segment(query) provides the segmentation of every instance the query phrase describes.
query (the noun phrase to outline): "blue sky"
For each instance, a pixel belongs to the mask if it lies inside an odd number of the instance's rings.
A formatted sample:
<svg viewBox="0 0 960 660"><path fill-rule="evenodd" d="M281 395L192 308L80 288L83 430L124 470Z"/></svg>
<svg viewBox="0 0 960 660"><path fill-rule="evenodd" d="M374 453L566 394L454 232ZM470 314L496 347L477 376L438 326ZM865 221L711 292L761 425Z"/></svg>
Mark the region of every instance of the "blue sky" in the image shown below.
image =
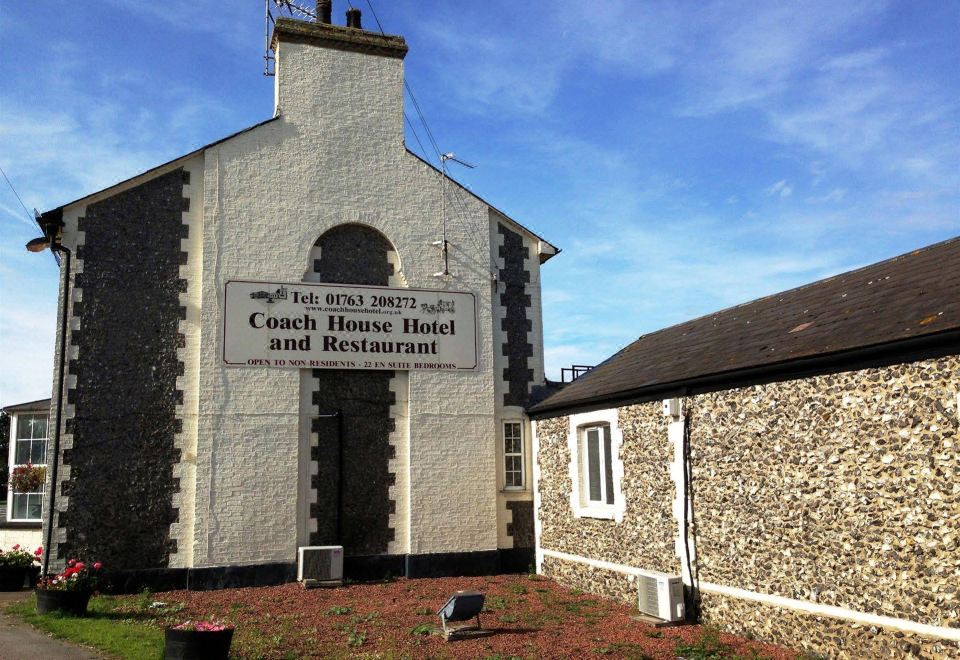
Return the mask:
<svg viewBox="0 0 960 660"><path fill-rule="evenodd" d="M441 147L479 165L455 174L475 191L565 250L542 270L548 376L572 362L594 364L647 331L960 235L960 3L923 1L768 2L490 1L484 3L374 0L383 28L408 39L407 75ZM123 0L78 3L45 1L0 5L0 161L29 208L51 209L268 117L272 114L272 79L262 77L263 7L261 1ZM49 396L54 342L57 274L50 255L29 255L21 246L36 234L5 182L0 185L0 404ZM368 29L375 26L365 0L356 0ZM346 1L335 0L334 21L342 24Z"/></svg>

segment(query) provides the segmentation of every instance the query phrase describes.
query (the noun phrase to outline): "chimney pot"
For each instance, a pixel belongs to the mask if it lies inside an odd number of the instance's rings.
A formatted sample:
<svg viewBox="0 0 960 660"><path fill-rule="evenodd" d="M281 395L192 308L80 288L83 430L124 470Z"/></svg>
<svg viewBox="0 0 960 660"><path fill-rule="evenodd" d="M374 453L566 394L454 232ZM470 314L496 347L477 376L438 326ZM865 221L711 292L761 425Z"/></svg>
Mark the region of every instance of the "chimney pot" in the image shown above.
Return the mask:
<svg viewBox="0 0 960 660"><path fill-rule="evenodd" d="M362 29L361 22L361 11L356 8L351 8L346 12L347 27L359 29Z"/></svg>
<svg viewBox="0 0 960 660"><path fill-rule="evenodd" d="M329 24L332 22L332 0L317 0L316 5L316 14L318 23Z"/></svg>

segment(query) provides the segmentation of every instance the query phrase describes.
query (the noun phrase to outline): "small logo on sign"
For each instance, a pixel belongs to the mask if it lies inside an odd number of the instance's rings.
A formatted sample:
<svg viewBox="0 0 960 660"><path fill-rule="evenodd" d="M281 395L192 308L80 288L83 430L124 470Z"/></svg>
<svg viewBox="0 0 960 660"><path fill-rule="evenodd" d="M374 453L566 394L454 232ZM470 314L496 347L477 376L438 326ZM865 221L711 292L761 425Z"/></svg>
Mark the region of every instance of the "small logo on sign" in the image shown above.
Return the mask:
<svg viewBox="0 0 960 660"><path fill-rule="evenodd" d="M422 303L421 308L424 313L432 314L455 313L455 306L453 300L446 301L444 300L438 300L436 304L432 304Z"/></svg>
<svg viewBox="0 0 960 660"><path fill-rule="evenodd" d="M281 286L273 293L266 291L258 291L250 293L250 298L264 300L268 303L273 303L278 300L286 300L287 298L288 292L286 287Z"/></svg>

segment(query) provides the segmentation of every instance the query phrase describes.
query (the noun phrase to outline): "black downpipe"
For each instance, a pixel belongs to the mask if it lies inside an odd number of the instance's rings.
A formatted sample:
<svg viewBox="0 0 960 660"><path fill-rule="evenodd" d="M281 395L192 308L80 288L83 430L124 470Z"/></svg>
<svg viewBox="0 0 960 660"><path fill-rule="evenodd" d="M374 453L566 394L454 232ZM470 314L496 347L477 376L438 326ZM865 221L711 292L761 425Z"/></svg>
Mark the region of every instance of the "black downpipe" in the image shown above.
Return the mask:
<svg viewBox="0 0 960 660"><path fill-rule="evenodd" d="M337 490L337 544L343 546L343 524L342 526L344 508L343 504L344 494L344 487L343 483L344 471L343 463L344 455L343 444L344 446L344 416L342 408L337 410L336 414L338 425L338 467Z"/></svg>
<svg viewBox="0 0 960 660"><path fill-rule="evenodd" d="M45 577L48 573L51 552L57 484L63 403L63 394L65 374L66 333L68 322L70 283L71 250L58 243L51 243L51 250L65 254L63 293L61 309L60 340L60 348L58 358L58 376L56 414L53 443L53 452L51 470L51 486L48 495L48 516L41 574Z"/></svg>
<svg viewBox="0 0 960 660"><path fill-rule="evenodd" d="M691 579L691 589L687 619L699 623L701 619L701 596L699 584L698 566L696 571L691 555L690 537L691 527L695 530L696 526L694 516L694 491L693 484L692 451L690 437L690 416L687 412L684 418L683 441L682 451L683 457L684 483L684 519L683 537L686 554L687 569Z"/></svg>

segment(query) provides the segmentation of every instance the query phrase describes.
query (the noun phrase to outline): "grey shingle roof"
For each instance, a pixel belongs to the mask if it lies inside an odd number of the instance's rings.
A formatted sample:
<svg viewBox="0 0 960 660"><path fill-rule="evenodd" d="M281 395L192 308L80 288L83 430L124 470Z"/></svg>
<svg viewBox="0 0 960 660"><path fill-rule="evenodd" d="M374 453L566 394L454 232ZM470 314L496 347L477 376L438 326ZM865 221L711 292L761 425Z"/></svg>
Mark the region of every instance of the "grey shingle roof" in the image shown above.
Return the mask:
<svg viewBox="0 0 960 660"><path fill-rule="evenodd" d="M713 376L714 385L750 369L781 366L786 370L806 360L960 330L960 236L859 269L756 300L644 335L602 364L530 409L532 416L543 416L601 401L636 397L639 401L645 393L681 391L688 382Z"/></svg>

